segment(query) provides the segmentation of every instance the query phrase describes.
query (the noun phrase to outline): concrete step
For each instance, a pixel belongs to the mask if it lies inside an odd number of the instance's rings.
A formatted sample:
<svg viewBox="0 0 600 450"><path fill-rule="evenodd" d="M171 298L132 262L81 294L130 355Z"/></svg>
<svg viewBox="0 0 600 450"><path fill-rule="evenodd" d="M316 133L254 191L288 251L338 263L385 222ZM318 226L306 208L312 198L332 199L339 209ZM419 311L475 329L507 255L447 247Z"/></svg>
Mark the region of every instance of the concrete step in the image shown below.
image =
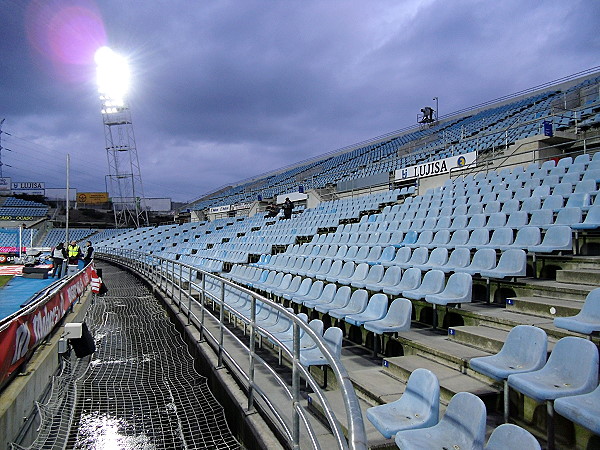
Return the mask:
<svg viewBox="0 0 600 450"><path fill-rule="evenodd" d="M556 282L567 283L589 285L595 287L600 286L600 270L596 269L587 268L584 270L578 270L574 269L564 270L560 270L556 272Z"/></svg>
<svg viewBox="0 0 600 450"><path fill-rule="evenodd" d="M421 356L415 355L410 355L406 356L394 357L384 359L384 366L391 375L406 383L411 373L418 368L424 368L430 370L437 376L440 383L440 395L442 403L447 404L453 395L459 392L470 392L482 398L487 405L489 412L495 410L497 403L499 393L499 389L473 377Z"/></svg>
<svg viewBox="0 0 600 450"><path fill-rule="evenodd" d="M505 341L509 331L482 325L477 326L462 326L452 327L448 329L448 339L454 342L478 348L493 354L499 352Z"/></svg>
<svg viewBox="0 0 600 450"><path fill-rule="evenodd" d="M506 304L507 310L514 311L536 316L550 318L569 316L577 314L583 305L583 301L569 300L560 299L548 297L520 297L506 298Z"/></svg>
<svg viewBox="0 0 600 450"><path fill-rule="evenodd" d="M488 356L491 353L450 340L443 330L435 331L429 328L425 329L415 329L408 331L398 333L397 339L401 344L404 351L404 355L420 355L456 370L463 371L468 365L468 361L474 357Z"/></svg>
<svg viewBox="0 0 600 450"><path fill-rule="evenodd" d="M372 406L388 403L399 398L405 390L406 384L393 377L380 366L374 369L370 369L354 371L349 372L349 376L352 383L358 396Z"/></svg>
<svg viewBox="0 0 600 450"><path fill-rule="evenodd" d="M393 440L384 438L374 426L370 422L366 417L366 410L371 406L359 398L359 403L365 427L367 442L367 448L372 449L398 449ZM348 422L344 403L339 391L325 391L324 396L330 409L338 420L345 436L348 437ZM316 394L312 393L308 395L308 408L310 412L325 422L324 408Z"/></svg>
<svg viewBox="0 0 600 450"><path fill-rule="evenodd" d="M561 282L557 280L539 279L528 278L524 279L524 283L514 288L517 296L535 296L574 300L584 300L587 295L592 288L591 286L582 284L577 282Z"/></svg>

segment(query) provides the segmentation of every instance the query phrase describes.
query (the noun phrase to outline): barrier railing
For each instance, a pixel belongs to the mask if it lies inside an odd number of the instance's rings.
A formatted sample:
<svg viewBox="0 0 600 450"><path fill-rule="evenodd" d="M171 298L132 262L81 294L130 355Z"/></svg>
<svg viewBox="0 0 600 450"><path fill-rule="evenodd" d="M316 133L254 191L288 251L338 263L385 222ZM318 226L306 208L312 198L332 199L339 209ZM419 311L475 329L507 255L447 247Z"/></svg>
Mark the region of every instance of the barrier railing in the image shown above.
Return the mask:
<svg viewBox="0 0 600 450"><path fill-rule="evenodd" d="M187 319L188 325L195 326L200 334L200 341L207 341L216 352L218 368L226 367L246 389L248 413L258 408L275 424L294 450L309 445L313 448L321 448L321 440L326 436L325 445L331 445L331 436L340 449L367 449L366 436L360 406L346 369L320 336L305 322L281 305L233 282L190 265L129 249L101 248L96 253L96 257L129 268L144 278L169 299ZM336 379L345 409L347 425L347 438L344 434L339 420L335 416L324 390L308 369L300 364L300 339L303 334L307 334L321 351ZM268 327L262 325L258 315L263 308L267 308L284 320L290 321L293 332L293 346L285 346ZM279 347L279 352L287 357L292 367L291 382L257 352L264 337ZM302 403L301 379L305 382L321 405L330 434L322 435L321 423ZM249 309L243 311L233 302L244 297L250 301ZM239 337L239 328L227 326L232 321L243 323L244 335Z"/></svg>

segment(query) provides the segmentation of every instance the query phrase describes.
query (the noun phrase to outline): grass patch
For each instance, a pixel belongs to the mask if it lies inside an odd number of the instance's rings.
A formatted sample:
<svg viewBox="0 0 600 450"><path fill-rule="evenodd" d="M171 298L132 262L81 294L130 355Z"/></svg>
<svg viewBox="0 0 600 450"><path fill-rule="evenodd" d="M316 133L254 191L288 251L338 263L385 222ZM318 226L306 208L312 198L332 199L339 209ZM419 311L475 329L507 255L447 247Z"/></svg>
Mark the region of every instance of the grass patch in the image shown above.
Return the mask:
<svg viewBox="0 0 600 450"><path fill-rule="evenodd" d="M2 287L8 283L13 277L12 275L0 275L0 287Z"/></svg>

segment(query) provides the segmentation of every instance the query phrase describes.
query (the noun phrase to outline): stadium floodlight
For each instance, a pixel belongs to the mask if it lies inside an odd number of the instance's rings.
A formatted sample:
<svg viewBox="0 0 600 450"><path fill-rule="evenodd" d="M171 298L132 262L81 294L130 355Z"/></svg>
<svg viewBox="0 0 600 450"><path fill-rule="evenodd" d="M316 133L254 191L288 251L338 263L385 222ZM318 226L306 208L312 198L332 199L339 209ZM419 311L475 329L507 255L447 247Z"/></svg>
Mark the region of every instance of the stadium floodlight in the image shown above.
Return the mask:
<svg viewBox="0 0 600 450"><path fill-rule="evenodd" d="M125 106L125 99L129 86L130 73L128 64L126 59L109 48L104 46L98 49L95 54L95 60L97 67L97 79L98 89L102 103L102 114L117 113Z"/></svg>

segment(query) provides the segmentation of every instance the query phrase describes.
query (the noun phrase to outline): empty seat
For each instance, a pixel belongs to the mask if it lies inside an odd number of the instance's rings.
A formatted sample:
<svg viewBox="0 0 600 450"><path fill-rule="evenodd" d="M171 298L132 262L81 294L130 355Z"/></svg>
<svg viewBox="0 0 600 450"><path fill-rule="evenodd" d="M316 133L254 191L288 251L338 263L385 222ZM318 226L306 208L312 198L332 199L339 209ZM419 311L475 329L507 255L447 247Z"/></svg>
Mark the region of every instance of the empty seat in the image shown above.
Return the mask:
<svg viewBox="0 0 600 450"><path fill-rule="evenodd" d="M540 209L536 210L529 211L531 217L528 226L545 227L553 224L554 220L553 210L545 210Z"/></svg>
<svg viewBox="0 0 600 450"><path fill-rule="evenodd" d="M418 288L421 282L421 272L418 268L411 267L404 271L400 280L397 284L389 287L384 287L383 292L395 296L399 295L405 290L410 290Z"/></svg>
<svg viewBox="0 0 600 450"><path fill-rule="evenodd" d="M434 294L427 294L424 299L429 303L437 305L443 305L465 303L471 302L472 296L472 282L471 275L466 273L456 272L450 276L446 285L440 293Z"/></svg>
<svg viewBox="0 0 600 450"><path fill-rule="evenodd" d="M562 195L550 195L545 198L541 209L548 209L552 211L559 211L564 205L564 199Z"/></svg>
<svg viewBox="0 0 600 450"><path fill-rule="evenodd" d="M459 392L453 396L448 405L446 412L438 424L428 428L398 431L395 438L396 445L402 450L425 449L482 449L485 439L486 417L486 407L482 400L475 395L467 392Z"/></svg>
<svg viewBox="0 0 600 450"><path fill-rule="evenodd" d="M516 425L506 423L497 427L492 433L485 447L485 450L501 450L514 449L541 450L540 444L534 436L528 431Z"/></svg>
<svg viewBox="0 0 600 450"><path fill-rule="evenodd" d="M367 284L376 284L383 279L384 272L385 268L381 265L373 265L369 267L368 272L365 278L361 280L357 279L353 279L350 284L352 287L359 288L365 288Z"/></svg>
<svg viewBox="0 0 600 450"><path fill-rule="evenodd" d="M401 298L396 298L391 304L385 316L378 320L368 321L364 323L364 328L367 330L379 335L390 332L396 332L409 330L411 324L412 304L409 299Z"/></svg>
<svg viewBox="0 0 600 450"><path fill-rule="evenodd" d="M506 228L518 229L522 227L526 226L529 221L529 217L527 211L515 211L510 214L506 223Z"/></svg>
<svg viewBox="0 0 600 450"><path fill-rule="evenodd" d="M445 273L440 270L431 270L426 272L419 287L415 289L407 290L402 291L402 296L411 299L417 300L425 298L426 295L440 293L444 289L445 279Z"/></svg>
<svg viewBox="0 0 600 450"><path fill-rule="evenodd" d="M488 244L483 245L479 245L478 248L498 248L503 246L507 246L513 243L513 232L512 228L503 227L505 228L499 228L494 230L492 234L491 238Z"/></svg>
<svg viewBox="0 0 600 450"><path fill-rule="evenodd" d="M554 447L553 402L557 398L588 393L595 389L598 383L598 351L594 343L580 338L568 336L561 339L556 343L550 356L544 367L536 371L526 373L509 375L508 380L508 385L515 390L524 394L539 403L547 402L548 411L550 412L547 424L547 441L550 448Z"/></svg>
<svg viewBox="0 0 600 450"><path fill-rule="evenodd" d="M554 221L553 225L565 225L569 227L576 224L582 223L582 212L580 208L576 207L563 207L558 213Z"/></svg>
<svg viewBox="0 0 600 450"><path fill-rule="evenodd" d="M341 353L343 337L343 333L341 329L336 327L330 327L323 333L323 338L333 358L339 360ZM329 361L317 346L300 352L300 362L304 367L330 365Z"/></svg>
<svg viewBox="0 0 600 450"><path fill-rule="evenodd" d="M572 396L568 396L556 399L554 405L556 412L575 423L586 428L595 434L600 436L600 385L590 393Z"/></svg>
<svg viewBox="0 0 600 450"><path fill-rule="evenodd" d="M464 269L470 264L471 260L470 253L470 249L463 247L454 249L447 261L444 265L437 267L446 273L451 272L457 271L459 269Z"/></svg>
<svg viewBox="0 0 600 450"><path fill-rule="evenodd" d="M596 205L590 207L585 218L582 223L574 224L572 226L573 229L578 230L591 230L596 229L600 227L600 204Z"/></svg>
<svg viewBox="0 0 600 450"><path fill-rule="evenodd" d="M449 248L453 248L464 245L468 242L469 238L469 230L457 230L452 233L449 241L443 246Z"/></svg>
<svg viewBox="0 0 600 450"><path fill-rule="evenodd" d="M406 247L413 248L424 246L426 246L432 242L433 238L433 232L434 231L428 230L420 232L418 238L414 243L405 244Z"/></svg>
<svg viewBox="0 0 600 450"><path fill-rule="evenodd" d="M353 292L349 300L346 304L341 307L328 309L327 313L332 317L338 319L343 319L345 316L360 313L364 311L367 305L368 301L368 292L363 289L359 289Z"/></svg>
<svg viewBox="0 0 600 450"><path fill-rule="evenodd" d="M345 315L343 318L344 321L352 325L361 326L366 322L379 320L386 316L388 309L388 299L386 295L381 293L377 293L370 298L366 307L362 312Z"/></svg>
<svg viewBox="0 0 600 450"><path fill-rule="evenodd" d="M506 383L509 375L534 371L541 369L546 362L547 352L547 336L544 330L537 327L526 325L517 325L510 330L501 349L497 354L489 356L472 358L469 362L470 368L495 380L504 382L504 421L508 421L508 389Z"/></svg>
<svg viewBox="0 0 600 450"><path fill-rule="evenodd" d="M429 251L427 247L420 247L413 250L409 260L405 263L396 263L399 267L406 268L413 267L417 265L421 265L426 263L429 255Z"/></svg>
<svg viewBox="0 0 600 450"><path fill-rule="evenodd" d="M402 430L425 428L431 427L437 424L439 419L439 401L440 391L438 379L430 370L419 368L411 373L404 392L398 400L384 405L368 408L366 412L367 418L384 437L389 439Z"/></svg>
<svg viewBox="0 0 600 450"><path fill-rule="evenodd" d="M525 251L521 249L508 249L502 253L497 265L494 269L480 271L480 275L485 278L490 278L499 279L509 277L521 277L526 276L527 262L527 257Z"/></svg>
<svg viewBox="0 0 600 450"><path fill-rule="evenodd" d="M600 331L600 288L596 288L587 295L584 303L580 311L577 315L568 317L557 317L553 320L556 327L585 334L591 334Z"/></svg>
<svg viewBox="0 0 600 450"><path fill-rule="evenodd" d="M556 251L572 251L572 231L569 226L559 225L553 225L548 228L541 243L537 245L527 247L527 251L534 253L550 253Z"/></svg>
<svg viewBox="0 0 600 450"><path fill-rule="evenodd" d="M511 248L517 248L526 249L533 246L539 245L541 241L541 233L540 228L531 226L527 226L518 230L517 234L515 238L514 242L509 245L502 245L496 246L497 249L502 250L507 250Z"/></svg>
<svg viewBox="0 0 600 450"><path fill-rule="evenodd" d="M402 266L408 262L412 254L412 250L407 247L402 247L397 251L395 256L393 260L389 262L382 261L382 265L386 267L398 265L396 266Z"/></svg>
<svg viewBox="0 0 600 450"><path fill-rule="evenodd" d="M440 247L438 248L434 248L430 254L428 259L426 263L422 264L416 264L413 266L423 271L431 270L432 269L436 269L443 266L447 263L448 259L448 249L444 247Z"/></svg>

